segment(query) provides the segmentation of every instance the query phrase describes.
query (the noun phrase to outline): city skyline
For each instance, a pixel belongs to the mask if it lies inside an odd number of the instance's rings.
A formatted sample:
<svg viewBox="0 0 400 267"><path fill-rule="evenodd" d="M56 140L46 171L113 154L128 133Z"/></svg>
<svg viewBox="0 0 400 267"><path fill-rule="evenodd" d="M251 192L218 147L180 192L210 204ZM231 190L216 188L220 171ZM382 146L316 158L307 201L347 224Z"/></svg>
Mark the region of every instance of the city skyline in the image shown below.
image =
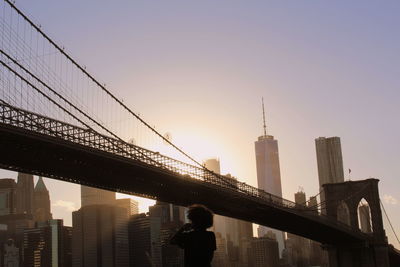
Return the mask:
<svg viewBox="0 0 400 267"><path fill-rule="evenodd" d="M318 178L313 140L319 136L341 136L345 170L352 169L351 179L374 177L381 179L381 195L397 229L399 225L398 183L395 179L400 173L396 163L400 149L397 144L388 143L399 134L399 129L393 122L393 114L398 114L395 74L386 79L383 72L392 66L394 70L397 65L384 64L383 59L393 62L387 58L393 55L399 40L384 45L387 51L378 50L381 57L373 56L374 46L383 45L378 39L369 35L383 27L393 25L389 18L398 22L391 13L383 20L370 29L361 29L358 23L383 15L383 9L370 4L364 4L365 12L357 16L360 21L351 20L345 13L343 24L339 23L338 29L344 29L346 21L350 33L338 34L341 39L331 46L327 40L318 51L310 48L289 46L292 38L301 44L301 36L283 37L275 33L267 32L277 39L275 45L284 43L290 47L284 49L270 48L281 56L287 51L292 51L285 58L289 63L284 64L277 59L277 69L271 72L279 77L274 80L272 74L266 76L272 80L258 78L253 84L246 64L261 63L255 60L242 63L244 78L234 87L228 77L241 71L224 65L216 65L219 71L225 71L223 78L204 73L205 65L198 69L192 64L193 72L185 80L179 83L186 61L181 57L177 67L169 70L169 77L157 75L157 81L146 83L143 77L149 78L157 60L151 58L144 70L135 76L139 81L130 80L121 76L131 70L136 71L152 52L144 49L145 59L138 55L133 59L140 59L136 65L123 61L123 66L116 67L122 74L115 72L108 73L108 68L101 67L93 53L88 52L90 45L81 47L67 30L72 25L62 25L62 14L57 21L58 7L50 4L47 8L53 11L52 16L41 10L44 0L35 7L26 1L18 1L19 5L29 11L56 39L60 41L101 78L107 81L116 92L164 131L171 132L173 139L190 153L200 160L212 156L221 158L222 173L228 172L255 186L255 163L252 148L252 140L260 133L258 105L259 98L268 94L267 109L275 136L280 140L283 196L289 200L300 185L310 197L318 193ZM72 202L77 210L75 185L60 186L60 182L51 181L51 188L57 192L51 198L53 202L62 205L59 201ZM130 92L131 88L146 88L150 91L163 88L169 93L161 92L153 104L166 109L176 105L176 110L161 115L140 102L149 103L151 98L141 92ZM204 105L191 101L192 95L182 93L180 101L172 100L183 92L173 87L191 88L190 93L214 108L206 114L210 121L204 120ZM321 32L324 27L310 26L311 32L300 31L306 38L307 44L315 39L313 34L322 33L330 40L336 36ZM177 110L187 110L193 104L193 109L187 113L197 123L188 122L187 118L163 123L164 118L179 118ZM349 69L339 70L335 68L333 73L329 73L335 65L344 66L351 58L356 71L351 72L355 78L347 76ZM301 11L295 18L309 26L312 21L306 19L307 9L299 7ZM297 62L298 57L305 62L311 62L311 71L295 74L296 70L308 65ZM295 20L275 26L295 35L291 28L294 24ZM311 13L323 22L325 27L334 26L337 21L332 18L323 19L316 14ZM98 53L112 42L102 42L98 33L91 37L102 44L96 49ZM346 46L345 38L352 33L365 38L358 41L352 38L351 46ZM206 140L205 152L192 144L194 140ZM208 94L202 96L198 91L204 90L208 93L216 88L223 88L211 98ZM152 29L155 35L173 43L172 36L164 36L158 30ZM198 86L188 87L196 81L197 77L211 80ZM392 38L391 32L383 31L378 35L386 41ZM244 96L241 92L251 84L253 96ZM366 60L377 63L377 67L363 67L361 63ZM238 23L242 26L251 26L257 22L249 19ZM247 53L236 47L229 47L234 50L238 49L240 59L246 59ZM295 78L299 86L283 80L287 75ZM326 103L322 100L336 90L338 95L332 95L331 103ZM157 71L163 70L171 61L168 56ZM214 16L212 21L219 22L221 33L227 28ZM342 7L339 3L331 12L342 13ZM318 5L313 8L325 14L329 11ZM250 35L266 47L266 40ZM361 81L375 71L379 76L368 77L368 82ZM337 56L336 60L324 54L330 51ZM312 80L313 71L321 75L319 79ZM218 10L228 17L228 22L233 23L235 18ZM77 11L77 21L83 21L83 15ZM69 197L61 191L71 187ZM298 67L283 71L291 63ZM134 101L137 95L144 97L143 101ZM205 12L202 8L197 14L203 18ZM96 17L90 17L91 21L101 24ZM222 45L228 45L223 41L211 36ZM232 12L237 15L241 13L232 6ZM357 10L355 6L349 6L349 12ZM59 27L66 35L57 35ZM254 44L246 42L244 46L252 48ZM324 83L324 79L333 81L331 85ZM312 56L315 51L322 59ZM239 107L243 114L236 111L234 107ZM144 4L143 9L148 12L149 7ZM224 127L215 125L223 121ZM266 69L271 71L272 66L266 65ZM99 3L100 12L105 8ZM200 59L194 58L195 62L202 63ZM268 25L266 21L261 20L262 25ZM45 22L51 19L54 25ZM350 52L355 53L347 60ZM358 52L359 47L366 49ZM270 57L272 52L265 51ZM82 4L87 8L91 4ZM299 78L303 74L306 80ZM160 21L167 18L161 16ZM133 42L128 44L134 48ZM173 25L178 22L171 20ZM192 23L198 22L188 19ZM116 52L115 56L122 56Z"/></svg>

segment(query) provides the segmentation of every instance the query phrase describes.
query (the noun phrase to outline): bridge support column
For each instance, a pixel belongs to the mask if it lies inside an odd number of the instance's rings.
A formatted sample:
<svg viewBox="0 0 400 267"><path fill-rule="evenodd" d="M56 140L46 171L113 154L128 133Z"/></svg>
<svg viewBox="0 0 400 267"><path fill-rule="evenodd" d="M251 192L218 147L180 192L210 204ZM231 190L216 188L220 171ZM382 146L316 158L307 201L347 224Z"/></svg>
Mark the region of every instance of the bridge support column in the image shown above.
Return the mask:
<svg viewBox="0 0 400 267"><path fill-rule="evenodd" d="M387 244L366 247L361 244L357 244L353 245L333 246L325 246L328 252L329 262L329 267L390 267L388 256L388 249Z"/></svg>
<svg viewBox="0 0 400 267"><path fill-rule="evenodd" d="M355 243L340 243L334 246L327 246L330 267L389 267L389 251L387 239L383 225L378 186L379 179L370 179L323 185L326 199L326 211L328 216L335 220L340 220L348 225L355 231L361 231L359 211L359 206L362 200L366 201L370 210L370 219L368 216L370 227L369 231L365 231L365 242ZM347 211L347 215L344 219L339 211L345 205ZM368 221L364 218L367 223Z"/></svg>

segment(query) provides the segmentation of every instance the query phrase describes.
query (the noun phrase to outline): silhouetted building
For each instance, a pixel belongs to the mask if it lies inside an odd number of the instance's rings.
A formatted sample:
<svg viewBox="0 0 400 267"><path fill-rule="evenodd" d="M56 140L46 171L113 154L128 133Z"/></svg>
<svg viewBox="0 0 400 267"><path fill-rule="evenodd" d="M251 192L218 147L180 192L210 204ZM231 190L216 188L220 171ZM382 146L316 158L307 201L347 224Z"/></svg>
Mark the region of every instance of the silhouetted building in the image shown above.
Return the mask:
<svg viewBox="0 0 400 267"><path fill-rule="evenodd" d="M308 209L317 214L319 213L318 206L318 204L316 196L312 196L312 198L311 196L308 202L308 206L307 204Z"/></svg>
<svg viewBox="0 0 400 267"><path fill-rule="evenodd" d="M161 267L162 265L161 243L160 240L161 221L160 217L151 217L143 213L141 214L131 216L129 223L129 244L130 266L134 267L138 266L145 267Z"/></svg>
<svg viewBox="0 0 400 267"><path fill-rule="evenodd" d="M23 255L23 266L30 267L51 267L55 266L64 267L70 267L72 262L71 247L71 227L63 226L63 220L50 220L45 223L38 223L37 228L27 229L24 230Z"/></svg>
<svg viewBox="0 0 400 267"><path fill-rule="evenodd" d="M343 162L340 138L338 137L331 137L327 138L323 137L318 137L320 138L315 139L317 160L319 181L320 188L322 188L322 185L328 183L335 183L344 182Z"/></svg>
<svg viewBox="0 0 400 267"><path fill-rule="evenodd" d="M315 266L323 266L324 260L326 256L326 252L323 251L320 243L307 239L303 237L288 233L288 239L286 240L285 259L290 266L302 267ZM312 212L318 212L314 210L317 202L315 197L311 197L307 208L306 205L306 193L300 191L295 194L296 209L313 209Z"/></svg>
<svg viewBox="0 0 400 267"><path fill-rule="evenodd" d="M229 267L228 262L227 247L227 243L226 239L222 236L220 232L216 232L215 234L216 238L216 249L214 252L214 256L212 260L212 266L219 267Z"/></svg>
<svg viewBox="0 0 400 267"><path fill-rule="evenodd" d="M129 217L132 215L138 214L139 212L138 206L138 202L130 198L124 198L122 199L116 199L115 204L116 202L116 206L124 208L127 212L127 216Z"/></svg>
<svg viewBox="0 0 400 267"><path fill-rule="evenodd" d="M149 207L149 215L153 217L159 217L160 219L161 226L168 225L172 224L170 223L174 223L177 225L182 225L185 221L185 208L180 206L175 205L163 202L157 201L155 205Z"/></svg>
<svg viewBox="0 0 400 267"><path fill-rule="evenodd" d="M10 238L14 240L17 247L21 248L23 241L23 234L25 229L33 228L35 225L32 214L10 214L1 216L0 217L0 224L1 228L4 232L4 234L0 235L0 243L4 243Z"/></svg>
<svg viewBox="0 0 400 267"><path fill-rule="evenodd" d="M227 257L224 261L231 266L238 265L240 258L240 244L243 239L251 239L253 236L252 223L236 219L218 215L214 215L214 224L212 230L217 234L218 232L221 236L220 240L224 240L226 243L223 247L226 251L222 252L217 251L222 248L222 246L218 247L216 252L219 255L224 255ZM217 174L220 174L220 163L218 159L212 158L204 161L203 165L208 169L212 171ZM229 174L228 174L223 177L225 177L225 181L235 187L238 183L237 179ZM218 267L219 266L215 261L214 266Z"/></svg>
<svg viewBox="0 0 400 267"><path fill-rule="evenodd" d="M16 213L16 194L17 184L16 184L14 179L0 179L0 216L14 214Z"/></svg>
<svg viewBox="0 0 400 267"><path fill-rule="evenodd" d="M293 264L294 266L303 267L309 266L310 241L308 239L289 233L287 233L288 239L286 242L288 255L289 259L289 262ZM306 196L304 192L300 191L294 194L295 198L296 208L299 209L306 209Z"/></svg>
<svg viewBox="0 0 400 267"><path fill-rule="evenodd" d="M22 173L18 173L17 184L17 213L20 214L33 214L34 192L34 186L33 175Z"/></svg>
<svg viewBox="0 0 400 267"><path fill-rule="evenodd" d="M279 267L279 252L278 243L275 239L268 237L262 237L260 238L253 238L250 244L248 252L249 260L249 267L264 267L266 266L271 267Z"/></svg>
<svg viewBox="0 0 400 267"><path fill-rule="evenodd" d="M2 265L0 266L9 267L19 267L20 265L20 248L16 247L13 239L8 239L6 243L4 244L2 252Z"/></svg>
<svg viewBox="0 0 400 267"><path fill-rule="evenodd" d="M175 245L171 245L169 241L172 237L181 227L185 221L185 208L180 206L175 205L163 202L157 201L156 205L149 207L149 217L155 217L160 219L160 239L162 262L162 266L172 266L176 267L183 266L184 262L184 254L182 249Z"/></svg>
<svg viewBox="0 0 400 267"><path fill-rule="evenodd" d="M273 135L267 135L266 127L265 122L265 116L263 113L264 121L264 134L258 138L258 139L255 143L255 150L256 162L257 174L258 188L259 188L269 193L282 198L282 191L280 169L279 158L278 141L274 139ZM273 231L276 235L279 246L279 251L281 255L284 248L284 235L281 231L267 227L263 226L258 226L258 236L263 237L269 230ZM264 105L263 110L264 112Z"/></svg>
<svg viewBox="0 0 400 267"><path fill-rule="evenodd" d="M83 207L79 210L72 213L73 224L72 239L73 267L103 266L112 267L125 267L129 266L128 227L127 226L128 221L126 209L112 205L90 205Z"/></svg>
<svg viewBox="0 0 400 267"><path fill-rule="evenodd" d="M110 205L115 202L116 198L116 193L111 191L95 188L81 185L81 207L83 207L93 205Z"/></svg>
<svg viewBox="0 0 400 267"><path fill-rule="evenodd" d="M52 217L50 205L50 201L49 192L46 187L42 178L43 177L39 177L38 181L34 189L34 210L33 214L34 216L34 220L37 222L45 222L51 219L52 219Z"/></svg>

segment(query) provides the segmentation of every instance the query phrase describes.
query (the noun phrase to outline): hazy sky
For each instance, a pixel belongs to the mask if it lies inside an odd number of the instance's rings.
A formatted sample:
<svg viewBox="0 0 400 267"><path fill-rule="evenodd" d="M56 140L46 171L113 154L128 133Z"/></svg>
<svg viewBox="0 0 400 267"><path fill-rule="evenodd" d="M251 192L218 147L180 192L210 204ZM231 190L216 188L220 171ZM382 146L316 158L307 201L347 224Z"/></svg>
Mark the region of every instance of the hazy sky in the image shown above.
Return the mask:
<svg viewBox="0 0 400 267"><path fill-rule="evenodd" d="M51 36L91 72L135 110L140 112L144 118L163 132L171 132L174 141L199 160L209 157L220 157L223 173L231 173L243 181L256 185L254 142L262 132L261 96L265 100L268 132L279 140L279 146L283 192L285 198L294 199L293 195L301 185L308 196L318 193L318 182L314 139L319 136L341 136L345 170L352 168L351 179L380 178L380 193L395 228L400 232L400 142L399 106L400 94L399 82L400 70L399 1L277 1L88 1L17 0L16 5L24 10ZM76 208L80 205L78 185L65 185L47 178L46 182L51 192L54 214L70 223L69 202Z"/></svg>

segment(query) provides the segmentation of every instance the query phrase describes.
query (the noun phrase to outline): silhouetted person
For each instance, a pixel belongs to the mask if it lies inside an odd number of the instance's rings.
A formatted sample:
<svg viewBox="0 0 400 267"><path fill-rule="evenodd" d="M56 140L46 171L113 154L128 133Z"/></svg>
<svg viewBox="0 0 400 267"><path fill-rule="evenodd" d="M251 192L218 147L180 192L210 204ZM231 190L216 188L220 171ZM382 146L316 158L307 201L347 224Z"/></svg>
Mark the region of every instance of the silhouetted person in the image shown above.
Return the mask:
<svg viewBox="0 0 400 267"><path fill-rule="evenodd" d="M184 249L185 267L210 267L214 252L216 249L216 241L214 233L206 230L213 225L213 215L211 211L204 206L195 204L189 207L188 214L188 219L192 222L187 224L186 224L174 235L170 241L171 244L175 244Z"/></svg>

